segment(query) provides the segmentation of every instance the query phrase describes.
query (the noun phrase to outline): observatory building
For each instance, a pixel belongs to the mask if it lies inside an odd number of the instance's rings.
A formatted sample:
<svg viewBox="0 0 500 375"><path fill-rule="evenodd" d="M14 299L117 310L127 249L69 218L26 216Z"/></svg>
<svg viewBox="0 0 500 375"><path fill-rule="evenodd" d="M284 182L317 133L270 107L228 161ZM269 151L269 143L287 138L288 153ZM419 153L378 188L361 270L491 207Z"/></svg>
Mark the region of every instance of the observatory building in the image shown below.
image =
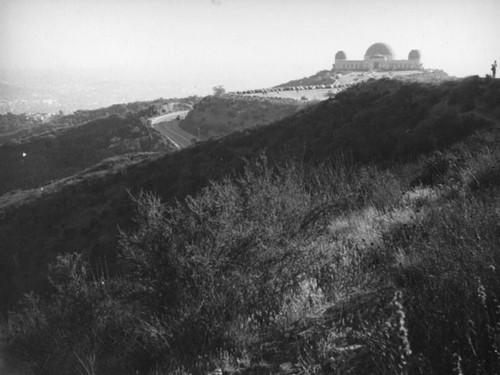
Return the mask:
<svg viewBox="0 0 500 375"><path fill-rule="evenodd" d="M335 56L335 63L333 67L335 71L371 71L376 70L381 71L416 70L422 69L421 58L421 52L418 50L412 50L409 52L407 60L397 60L391 47L385 43L375 43L368 48L366 52L363 60L348 60L345 51L338 51Z"/></svg>

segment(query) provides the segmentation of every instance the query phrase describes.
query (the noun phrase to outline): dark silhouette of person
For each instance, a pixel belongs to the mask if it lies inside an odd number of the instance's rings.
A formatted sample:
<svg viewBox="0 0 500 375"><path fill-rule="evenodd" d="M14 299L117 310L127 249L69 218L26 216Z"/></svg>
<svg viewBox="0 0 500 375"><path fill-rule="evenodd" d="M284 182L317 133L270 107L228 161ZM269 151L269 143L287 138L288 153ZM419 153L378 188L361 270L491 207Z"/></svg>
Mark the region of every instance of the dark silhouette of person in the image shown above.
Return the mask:
<svg viewBox="0 0 500 375"><path fill-rule="evenodd" d="M492 74L492 78L495 78L496 76L497 61L495 60L491 67Z"/></svg>

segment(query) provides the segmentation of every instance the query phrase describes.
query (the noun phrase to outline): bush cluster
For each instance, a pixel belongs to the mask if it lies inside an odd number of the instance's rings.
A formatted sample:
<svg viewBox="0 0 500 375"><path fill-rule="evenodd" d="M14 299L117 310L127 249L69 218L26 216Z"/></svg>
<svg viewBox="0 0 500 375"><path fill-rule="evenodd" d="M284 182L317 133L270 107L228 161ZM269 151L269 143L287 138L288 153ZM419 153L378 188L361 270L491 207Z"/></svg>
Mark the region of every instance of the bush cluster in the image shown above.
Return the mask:
<svg viewBox="0 0 500 375"><path fill-rule="evenodd" d="M122 232L120 243L121 273L112 277L91 267L75 254L61 256L48 272L53 291L49 300L28 295L16 312L11 314L7 330L7 349L11 357L25 363L38 373L62 373L72 367L87 371L127 372L124 367L146 371L151 363L172 368L180 359L193 358L220 348L235 350L240 353L252 350L252 336L270 327L292 296L302 291L307 280L319 280L318 264L327 263L331 256L319 247L310 246L311 236L316 235L332 212L344 212L370 205L386 206L393 198L384 192L394 188L394 180L388 172L377 173L374 167L351 171L324 166L309 171L297 164L275 165L262 156L237 177L212 184L196 196L172 205L164 205L154 194L142 193L136 200L136 229L130 232Z"/></svg>

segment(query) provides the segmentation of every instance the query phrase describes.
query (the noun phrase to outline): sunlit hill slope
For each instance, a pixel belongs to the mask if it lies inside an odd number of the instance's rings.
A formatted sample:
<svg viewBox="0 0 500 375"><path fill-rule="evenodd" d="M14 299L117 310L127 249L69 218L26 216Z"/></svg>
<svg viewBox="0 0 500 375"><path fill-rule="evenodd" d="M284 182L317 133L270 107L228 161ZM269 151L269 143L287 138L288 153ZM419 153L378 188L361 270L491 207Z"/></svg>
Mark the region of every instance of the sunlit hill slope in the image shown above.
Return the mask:
<svg viewBox="0 0 500 375"><path fill-rule="evenodd" d="M232 132L239 131L252 127L266 125L291 115L305 106L297 101L289 99L285 99L250 97L230 95L221 95L219 96L208 96L195 105L193 109L181 123L181 127L192 134L196 135L205 140L211 137L218 137L226 135Z"/></svg>

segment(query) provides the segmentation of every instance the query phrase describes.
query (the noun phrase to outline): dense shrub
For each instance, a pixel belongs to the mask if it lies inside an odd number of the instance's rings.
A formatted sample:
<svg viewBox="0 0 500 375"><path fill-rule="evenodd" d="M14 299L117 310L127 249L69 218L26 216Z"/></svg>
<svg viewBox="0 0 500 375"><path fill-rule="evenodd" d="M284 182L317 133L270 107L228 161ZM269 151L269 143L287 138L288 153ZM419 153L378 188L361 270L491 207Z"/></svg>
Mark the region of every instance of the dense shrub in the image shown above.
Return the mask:
<svg viewBox="0 0 500 375"><path fill-rule="evenodd" d="M416 179L412 180L413 185L421 184L426 185L433 185L442 184L448 182L450 177L456 177L456 172L458 171L457 160L453 154L436 151L427 157L421 158L421 171Z"/></svg>
<svg viewBox="0 0 500 375"><path fill-rule="evenodd" d="M395 276L399 286L406 290L410 332L410 338L414 349L424 355L432 365L433 373L451 373L453 353L460 356L465 374L476 370L480 373L494 373L500 363L497 354L498 336L496 324L499 320L497 309L500 286L498 279L498 270L500 259L496 250L500 247L500 218L498 210L489 201L482 201L472 197L463 197L436 208L431 208L423 221L412 227L403 227L387 238L386 245L400 254L399 265L395 270Z"/></svg>
<svg viewBox="0 0 500 375"><path fill-rule="evenodd" d="M158 313L166 314L174 324L177 334L172 333L172 346L184 354L202 352L215 343L223 343L227 326L242 316L258 316L262 323L280 308L284 296L298 285L321 255L314 252L305 252L301 244L304 234L304 224L314 205L315 196L307 189L302 170L293 167L274 170L262 158L254 167L250 168L238 179L214 183L195 198L189 196L185 202L169 207L164 206L153 196L146 194L139 197L137 228L135 232L122 236L123 257L130 267L129 273L146 285L151 294L147 298L147 305Z"/></svg>
<svg viewBox="0 0 500 375"><path fill-rule="evenodd" d="M61 256L48 272L53 291L49 299L25 298L22 306L9 317L7 348L10 356L23 362L39 373L63 373L65 369L76 368L125 373L134 369L148 369L147 363L171 368L180 360L193 359L204 353L213 354L215 349L252 350L253 336L275 324L283 309L296 294L304 293L304 286L319 278L318 265L329 262L334 255L324 247L310 245L311 238L321 231L332 212L340 213L373 206L386 207L395 203L401 195L397 182L389 172L379 172L373 167L353 170L325 165L321 167L306 170L299 164L276 165L261 156L238 177L212 183L196 196L172 205L164 205L154 194L142 193L136 200L136 229L130 232L122 232L120 243L121 272L119 276L97 278L80 256L72 255Z"/></svg>
<svg viewBox="0 0 500 375"><path fill-rule="evenodd" d="M42 300L32 294L26 295L16 310L10 314L5 331L5 347L7 355L13 367L22 367L37 374L64 374L78 371L82 374L93 374L111 369L125 372L138 360L129 353L139 354L138 343L140 327L140 314L135 309L135 304L127 300L132 285L123 286L118 279L98 278L90 274L90 267L78 254L61 255L50 268L49 275L53 292L50 300Z"/></svg>

